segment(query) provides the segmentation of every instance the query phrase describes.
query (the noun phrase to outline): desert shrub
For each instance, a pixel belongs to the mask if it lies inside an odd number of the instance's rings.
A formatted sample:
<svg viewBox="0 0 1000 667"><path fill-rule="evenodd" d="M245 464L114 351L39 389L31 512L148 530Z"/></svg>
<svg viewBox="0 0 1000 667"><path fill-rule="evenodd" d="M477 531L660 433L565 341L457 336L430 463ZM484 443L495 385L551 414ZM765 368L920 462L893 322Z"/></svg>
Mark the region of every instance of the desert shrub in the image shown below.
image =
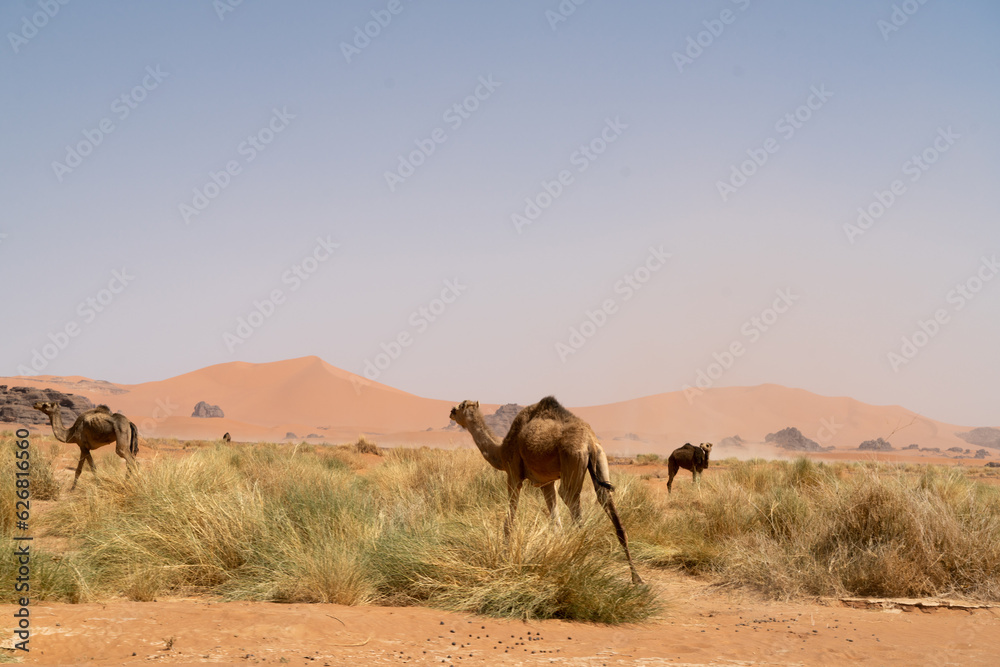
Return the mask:
<svg viewBox="0 0 1000 667"><path fill-rule="evenodd" d="M661 463L661 459L659 455L651 453L644 454L638 454L635 460L636 464L641 465L655 465Z"/></svg>
<svg viewBox="0 0 1000 667"><path fill-rule="evenodd" d="M507 506L504 476L487 465L477 451L390 450L382 464L364 473L329 462L338 460L328 447L309 452L272 445L240 446L219 445L198 450L181 459L157 459L132 478L117 469L102 470L102 484L89 486L52 511L48 523L49 531L74 540L75 595L82 600L119 596L146 601L163 595L201 593L231 599L353 604L385 602L419 604L505 616L540 618L556 617L608 623L643 620L656 610L655 596L645 587L633 587L609 521L596 507L592 490L585 529L567 528L563 534L550 531L539 491L527 488L510 546L503 539L503 519ZM623 513L645 511L626 501Z"/></svg>
<svg viewBox="0 0 1000 667"><path fill-rule="evenodd" d="M641 524L636 539L660 544L655 563L674 566L710 576L725 585L750 586L780 599L804 595L918 596L945 595L1000 600L1000 489L972 482L959 471L922 467L918 476L887 464L826 465L800 460L792 462L745 462L705 479L700 490L682 486L664 509L660 527Z"/></svg>
<svg viewBox="0 0 1000 667"><path fill-rule="evenodd" d="M369 441L364 435L360 435L358 439L354 444L355 451L360 454L372 454L382 456L383 453L376 443Z"/></svg>

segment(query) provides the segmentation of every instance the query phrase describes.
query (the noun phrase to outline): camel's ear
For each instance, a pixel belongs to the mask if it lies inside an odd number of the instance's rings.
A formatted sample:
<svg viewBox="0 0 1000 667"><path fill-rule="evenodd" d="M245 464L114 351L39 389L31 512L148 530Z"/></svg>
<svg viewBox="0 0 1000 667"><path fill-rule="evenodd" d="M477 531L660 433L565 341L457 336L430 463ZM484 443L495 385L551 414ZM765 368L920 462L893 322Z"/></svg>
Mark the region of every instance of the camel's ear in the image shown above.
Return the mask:
<svg viewBox="0 0 1000 667"><path fill-rule="evenodd" d="M474 407L479 408L479 401L476 401L473 403Z"/></svg>

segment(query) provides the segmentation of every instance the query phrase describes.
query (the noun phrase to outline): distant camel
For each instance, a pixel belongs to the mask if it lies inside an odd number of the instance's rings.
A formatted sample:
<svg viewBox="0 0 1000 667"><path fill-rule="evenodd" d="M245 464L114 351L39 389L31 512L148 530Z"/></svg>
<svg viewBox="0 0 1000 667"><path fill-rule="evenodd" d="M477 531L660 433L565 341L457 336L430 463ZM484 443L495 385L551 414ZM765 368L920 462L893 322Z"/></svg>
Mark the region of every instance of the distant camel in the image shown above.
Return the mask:
<svg viewBox="0 0 1000 667"><path fill-rule="evenodd" d="M89 463L91 470L96 475L96 468L90 451L112 442L116 443L116 453L126 461L127 475L136 466L135 457L138 451L138 435L136 426L121 413L112 414L110 409L106 405L102 405L81 414L68 430L63 426L60 407L57 403L36 402L33 407L49 416L54 436L62 442L79 444L80 456L71 490L75 488L85 462Z"/></svg>
<svg viewBox="0 0 1000 667"><path fill-rule="evenodd" d="M231 437L228 431L222 436L222 440L227 444L231 444Z"/></svg>
<svg viewBox="0 0 1000 667"><path fill-rule="evenodd" d="M709 455L712 448L712 443L702 443L697 447L687 443L670 454L668 461L668 469L669 475L667 487L670 494L673 480L679 469L683 468L692 471L693 481L697 481L702 471L709 466Z"/></svg>
<svg viewBox="0 0 1000 667"><path fill-rule="evenodd" d="M599 502L611 520L629 565L633 584L643 583L629 554L626 533L620 521L610 492L615 488L610 484L607 457L590 426L564 408L551 396L521 410L516 416L503 442L497 439L484 420L477 401L464 401L450 412L451 419L469 431L487 462L495 468L506 473L509 502L509 508L504 528L505 535L509 536L516 512L521 485L526 479L542 490L552 523L561 526L557 511L555 481L560 480L558 493L568 507L574 522L581 520L580 496L585 476L589 471Z"/></svg>

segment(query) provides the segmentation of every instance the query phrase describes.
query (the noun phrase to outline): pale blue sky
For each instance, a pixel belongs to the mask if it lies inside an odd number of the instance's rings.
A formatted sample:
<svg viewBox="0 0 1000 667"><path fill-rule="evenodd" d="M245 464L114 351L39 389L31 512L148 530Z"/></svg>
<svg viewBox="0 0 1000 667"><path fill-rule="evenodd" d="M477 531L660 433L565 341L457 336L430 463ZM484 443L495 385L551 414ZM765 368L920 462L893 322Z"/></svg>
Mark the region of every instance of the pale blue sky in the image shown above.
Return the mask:
<svg viewBox="0 0 1000 667"><path fill-rule="evenodd" d="M378 374L378 381L427 397L527 403L552 392L569 405L598 404L683 388L736 341L746 349L715 381L715 387L773 382L880 404L900 404L935 418L967 425L999 425L1000 280L988 281L970 302L947 295L1000 249L998 225L1000 6L988 1L895 3L917 11L885 38L878 21L892 21L893 1L620 3L588 0L553 30L546 16L560 2L243 2L220 19L210 0L175 3L71 2L43 19L45 2L12 1L0 8L1 155L5 210L0 226L0 270L9 320L0 334L0 375L14 375L48 351L44 372L129 383L156 380L233 359L260 362L314 354L359 375L400 334L411 343ZM906 191L851 245L843 228L898 178ZM519 233L510 219L565 169L573 179L537 220ZM439 127L446 140L391 192L384 176ZM724 202L717 185L771 137L778 149ZM179 209L232 160L240 170L188 225ZM894 370L891 357L940 308L947 320L911 360ZM348 63L340 46L391 5L402 10ZM276 288L283 302L242 344L224 339ZM573 355L556 348L609 298L615 311ZM651 245L672 255L631 298L615 284L646 262ZM71 172L54 165L105 121L115 128ZM316 249L318 236L340 245L296 290L293 267ZM750 334L781 288L799 297L758 339ZM574 153L610 125L618 134L592 162ZM937 160L915 181L904 163L927 148ZM680 73L674 58L699 35L705 47ZM466 287L450 304L432 304L455 278ZM791 136L775 123L796 109L805 119ZM446 112L478 89L460 126ZM128 284L119 294L101 292L124 267ZM249 135L270 142L250 160ZM425 326L421 306L445 309ZM131 107L117 99L144 83ZM86 300L114 297L98 314Z"/></svg>

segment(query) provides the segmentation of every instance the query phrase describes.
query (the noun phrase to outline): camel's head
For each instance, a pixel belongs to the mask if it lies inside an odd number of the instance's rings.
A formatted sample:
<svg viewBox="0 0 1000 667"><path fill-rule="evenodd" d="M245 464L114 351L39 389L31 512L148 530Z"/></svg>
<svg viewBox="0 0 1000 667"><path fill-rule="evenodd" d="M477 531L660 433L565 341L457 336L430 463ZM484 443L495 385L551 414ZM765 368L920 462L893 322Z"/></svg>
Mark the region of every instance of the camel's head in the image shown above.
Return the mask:
<svg viewBox="0 0 1000 667"><path fill-rule="evenodd" d="M707 454L709 454L713 447L713 443L701 443L700 446L705 452Z"/></svg>
<svg viewBox="0 0 1000 667"><path fill-rule="evenodd" d="M47 415L50 415L54 412L58 410L58 405L54 403L48 402L37 402L33 404L33 408L42 412Z"/></svg>
<svg viewBox="0 0 1000 667"><path fill-rule="evenodd" d="M466 400L461 403L450 411L450 418L464 428L468 429L468 425L472 419L472 416L479 411L479 402Z"/></svg>

